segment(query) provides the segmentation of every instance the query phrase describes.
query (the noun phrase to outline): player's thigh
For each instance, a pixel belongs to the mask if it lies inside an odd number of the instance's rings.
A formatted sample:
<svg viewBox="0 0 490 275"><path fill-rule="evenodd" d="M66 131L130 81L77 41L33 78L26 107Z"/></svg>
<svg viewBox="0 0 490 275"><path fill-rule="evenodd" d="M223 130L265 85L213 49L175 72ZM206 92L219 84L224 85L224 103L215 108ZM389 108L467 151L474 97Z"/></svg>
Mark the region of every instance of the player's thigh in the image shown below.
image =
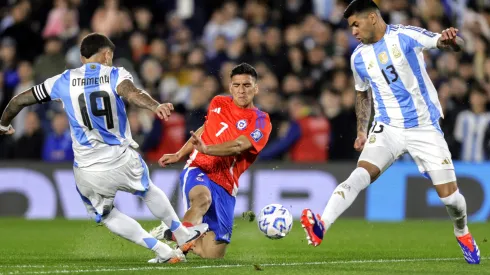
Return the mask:
<svg viewBox="0 0 490 275"><path fill-rule="evenodd" d="M428 176L428 172L432 171L447 170L453 170L454 174L454 165L453 167L452 158L447 143L444 138L442 132L432 126L427 126L429 127L415 128L406 130L407 146L408 151L416 163L420 172L426 176ZM435 185L446 183L436 179L432 179Z"/></svg>
<svg viewBox="0 0 490 275"><path fill-rule="evenodd" d="M198 241L192 251L197 255L203 258L214 259L218 258L222 258L225 256L228 243L219 241L216 241L216 236L214 232L210 231L202 238Z"/></svg>
<svg viewBox="0 0 490 275"><path fill-rule="evenodd" d="M118 182L118 191L128 192L129 193L140 196L145 196L146 192L149 188L152 183L149 173L149 169L145 162L142 158L141 155L134 150L130 148L128 148L125 154L129 154L129 161L124 165L110 171L115 181Z"/></svg>
<svg viewBox="0 0 490 275"><path fill-rule="evenodd" d="M368 136L368 139L360 156L358 162L358 166L368 166L366 168L372 177L372 180L375 180L377 176L386 170L396 159L404 153L406 149L403 141L404 139L401 130L390 126L380 122L376 122L371 129ZM379 174L374 176L376 169L371 169L372 165L379 170Z"/></svg>
<svg viewBox="0 0 490 275"><path fill-rule="evenodd" d="M105 172L100 172L88 171L75 167L74 169L74 173L77 190L80 195L83 202L86 206L88 211L94 210L96 215L103 215L109 213L113 206L115 195L117 191L117 184L114 183L112 177ZM89 205L93 207L92 210Z"/></svg>
<svg viewBox="0 0 490 275"><path fill-rule="evenodd" d="M223 188L217 184L213 183L211 186L213 201L208 211L203 218L203 222L208 224L210 231L214 232L215 236L215 241L219 242L230 243L231 241L234 219L234 211L236 202L236 198L232 196Z"/></svg>
<svg viewBox="0 0 490 275"><path fill-rule="evenodd" d="M201 206L207 208L209 208L213 201L211 190L211 181L206 174L202 172L199 168L194 167L190 167L183 170L180 176L180 180L183 197L183 201L185 209L188 209L192 206Z"/></svg>

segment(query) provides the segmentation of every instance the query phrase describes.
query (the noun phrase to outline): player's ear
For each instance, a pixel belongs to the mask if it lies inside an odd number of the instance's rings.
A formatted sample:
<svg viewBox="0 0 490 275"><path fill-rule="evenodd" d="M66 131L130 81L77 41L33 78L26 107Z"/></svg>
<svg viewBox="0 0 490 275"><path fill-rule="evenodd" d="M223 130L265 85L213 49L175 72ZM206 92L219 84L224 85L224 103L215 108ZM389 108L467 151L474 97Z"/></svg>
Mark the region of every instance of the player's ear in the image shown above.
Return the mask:
<svg viewBox="0 0 490 275"><path fill-rule="evenodd" d="M107 51L106 49L103 55L104 57L104 64L106 65L108 65L112 62L110 62L111 58L111 52L108 48Z"/></svg>
<svg viewBox="0 0 490 275"><path fill-rule="evenodd" d="M374 25L378 22L379 18L378 17L378 13L376 12L370 12L369 15L370 22Z"/></svg>
<svg viewBox="0 0 490 275"><path fill-rule="evenodd" d="M85 62L86 60L86 58L81 55L80 54L80 59L82 63L83 64L87 63Z"/></svg>

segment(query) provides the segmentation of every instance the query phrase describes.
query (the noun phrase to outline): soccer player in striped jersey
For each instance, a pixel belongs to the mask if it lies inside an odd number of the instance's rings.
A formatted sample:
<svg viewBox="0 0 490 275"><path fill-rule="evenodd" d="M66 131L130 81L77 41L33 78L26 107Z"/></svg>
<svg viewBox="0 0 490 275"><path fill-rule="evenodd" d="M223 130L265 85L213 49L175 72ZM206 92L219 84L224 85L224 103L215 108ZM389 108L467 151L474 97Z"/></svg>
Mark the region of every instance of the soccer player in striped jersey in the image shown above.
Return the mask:
<svg viewBox="0 0 490 275"><path fill-rule="evenodd" d="M102 222L113 233L155 252L157 257L148 262L155 263L175 263L185 260L184 252L190 250L198 239L204 236L209 226L205 224L189 229L182 225L164 192L153 184L149 176L148 167L138 153L134 149L139 146L132 138L124 103L122 98L139 107L151 110L161 119L168 119L173 108L171 103L160 104L144 91L135 87L130 73L121 67L113 67L112 62L115 46L108 38L100 34L93 33L85 37L81 44L81 60L84 65L79 68L68 70L45 81L18 95L11 100L2 115L0 123L0 134L13 134L15 130L9 125L22 108L30 105L52 101L61 101L69 119L75 159L74 164L74 172L77 190L90 215L98 222ZM117 191L129 192L142 198L152 213L163 222L169 225L177 239L179 249L172 249L167 245L155 239L134 220L114 207L113 202Z"/></svg>
<svg viewBox="0 0 490 275"><path fill-rule="evenodd" d="M429 78L425 68L423 50L438 49L461 51L464 45L463 40L457 36L458 30L453 28L446 29L440 34L433 33L421 28L399 25L386 25L376 4L370 0L353 0L344 13L353 34L361 43L352 54L351 63L357 94L356 110L357 120L357 138L354 145L355 149L362 152L357 167L346 181L336 187L324 211L322 216L316 215L309 209L304 209L301 220L310 244L316 246L320 244L325 233L335 221L352 203L359 193L375 180L399 157L405 153L409 153L415 161L421 173L429 177L454 224L454 233L468 263L475 264L480 262L479 250L467 226L467 213L465 199L458 189L454 168L449 150L439 124L439 119L443 116L436 89ZM368 127L372 100L375 108L374 124L368 134Z"/></svg>
<svg viewBox="0 0 490 275"><path fill-rule="evenodd" d="M177 153L164 155L159 161L160 165L164 166L177 162L190 154L189 159L180 177L184 204L187 211L182 221L188 225L194 225L203 222L208 223L210 232L203 238L197 242L193 252L204 258L222 258L231 239L233 226L234 211L240 176L256 159L259 153L267 143L272 128L269 115L255 107L253 103L254 96L258 93L257 74L254 68L248 64L242 63L234 68L231 72L230 92L232 96L217 96L213 98L209 106L205 124L194 133L191 138ZM164 223L149 232L154 236L160 239L172 240L172 235Z"/></svg>

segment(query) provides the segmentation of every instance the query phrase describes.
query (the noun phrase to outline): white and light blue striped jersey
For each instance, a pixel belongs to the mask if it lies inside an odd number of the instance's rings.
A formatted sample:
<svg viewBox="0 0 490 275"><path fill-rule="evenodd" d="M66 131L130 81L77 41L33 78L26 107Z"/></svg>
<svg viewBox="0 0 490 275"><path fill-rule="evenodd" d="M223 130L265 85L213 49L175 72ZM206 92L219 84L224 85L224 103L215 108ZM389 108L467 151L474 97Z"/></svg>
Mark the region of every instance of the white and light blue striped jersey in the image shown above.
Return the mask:
<svg viewBox="0 0 490 275"><path fill-rule="evenodd" d="M43 83L33 87L34 95L39 102L46 102L52 100L61 100L69 120L75 158L74 166L95 171L105 171L119 166L128 161L122 156L130 154L122 154L130 146L137 147L138 145L133 141L126 113L124 102L117 92L117 86L124 80L132 80L131 74L121 67L110 67L95 63L88 63L79 68L67 70L61 74L48 79Z"/></svg>
<svg viewBox="0 0 490 275"><path fill-rule="evenodd" d="M469 162L481 162L486 160L485 151L485 134L490 122L490 113L486 112L481 114L477 114L469 110L466 110L459 113L457 117L454 132L454 136L457 141L461 143L461 160Z"/></svg>
<svg viewBox="0 0 490 275"><path fill-rule="evenodd" d="M398 25L388 25L385 35L381 40L373 44L361 44L356 48L351 57L351 67L354 76L356 91L367 91L371 86L375 110L375 120L395 127L410 128L421 126L433 125L440 130L438 121L443 115L437 92L426 71L423 50L437 48L437 41L441 35L433 33L418 27Z"/></svg>

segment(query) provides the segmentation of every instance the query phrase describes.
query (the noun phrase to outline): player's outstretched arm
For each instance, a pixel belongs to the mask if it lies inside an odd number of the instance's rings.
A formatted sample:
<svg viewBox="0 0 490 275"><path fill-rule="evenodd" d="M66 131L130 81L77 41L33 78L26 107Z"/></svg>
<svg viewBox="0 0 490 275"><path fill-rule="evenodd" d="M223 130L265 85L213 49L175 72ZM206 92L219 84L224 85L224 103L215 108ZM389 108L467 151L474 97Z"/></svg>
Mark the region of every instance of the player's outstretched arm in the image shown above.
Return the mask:
<svg viewBox="0 0 490 275"><path fill-rule="evenodd" d="M174 109L172 103L165 103L161 104L152 98L146 91L136 88L131 81L126 79L121 82L117 87L117 91L119 95L127 99L129 103L131 103L141 108L145 108L150 110L154 112L159 118L167 120L171 113Z"/></svg>
<svg viewBox="0 0 490 275"><path fill-rule="evenodd" d="M209 155L216 156L231 156L238 155L245 151L249 150L253 146L249 139L243 135L240 136L234 140L225 142L224 143L212 145L208 146L203 143L200 137L193 132L191 132L192 136L191 141L195 149L202 153Z"/></svg>
<svg viewBox="0 0 490 275"><path fill-rule="evenodd" d="M359 151L363 151L362 150L367 139L368 127L371 115L371 108L372 98L371 91L357 91L357 95L355 107L357 122L357 138L354 145L354 148Z"/></svg>
<svg viewBox="0 0 490 275"><path fill-rule="evenodd" d="M12 98L8 104L2 115L0 125L0 135L5 134L11 135L16 131L11 127L11 122L15 117L23 108L38 103L33 93L33 89L31 88Z"/></svg>
<svg viewBox="0 0 490 275"><path fill-rule="evenodd" d="M460 37L456 36L459 30L452 27L442 31L442 32L440 37L437 42L437 46L439 49L448 50L452 50L456 52L462 51L464 48L464 40Z"/></svg>
<svg viewBox="0 0 490 275"><path fill-rule="evenodd" d="M187 156L193 151L194 147L193 142L192 144L193 137L191 137L177 153L173 154L165 154L160 158L158 162L159 162L160 166L164 167L167 165L175 163L179 161L183 158ZM204 125L197 130L196 129L195 135L200 136L204 130Z"/></svg>

